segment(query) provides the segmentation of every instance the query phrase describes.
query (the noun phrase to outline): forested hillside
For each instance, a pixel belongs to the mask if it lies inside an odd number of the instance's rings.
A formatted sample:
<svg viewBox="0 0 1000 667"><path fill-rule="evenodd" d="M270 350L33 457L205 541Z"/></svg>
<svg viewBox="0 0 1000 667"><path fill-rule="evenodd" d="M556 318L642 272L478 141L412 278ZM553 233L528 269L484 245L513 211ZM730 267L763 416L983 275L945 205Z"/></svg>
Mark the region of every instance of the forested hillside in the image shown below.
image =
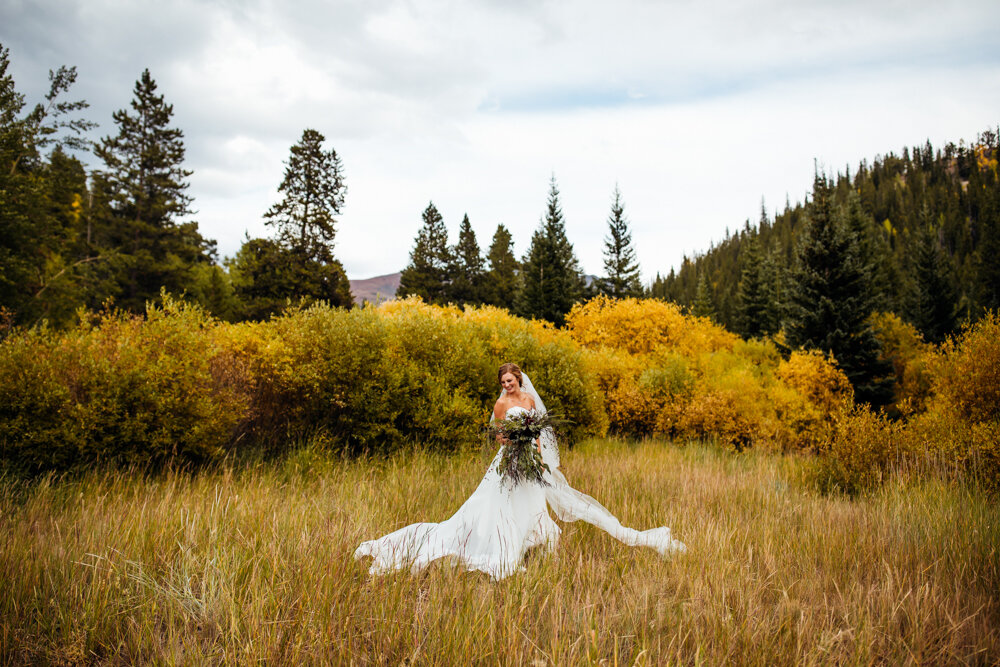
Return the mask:
<svg viewBox="0 0 1000 667"><path fill-rule="evenodd" d="M940 340L964 320L977 320L985 310L1000 306L1000 183L998 179L998 132L988 129L969 145L962 141L937 149L929 143L864 161L855 170L837 174L830 182L836 214L856 238L858 257L868 274L878 310L895 312L916 326L929 340ZM726 327L746 335L776 332L787 318L790 280L801 236L815 203L810 201L786 207L772 218L762 207L760 218L696 257L686 258L680 269L654 279L650 293L710 315ZM769 300L772 308L762 308L760 302Z"/></svg>

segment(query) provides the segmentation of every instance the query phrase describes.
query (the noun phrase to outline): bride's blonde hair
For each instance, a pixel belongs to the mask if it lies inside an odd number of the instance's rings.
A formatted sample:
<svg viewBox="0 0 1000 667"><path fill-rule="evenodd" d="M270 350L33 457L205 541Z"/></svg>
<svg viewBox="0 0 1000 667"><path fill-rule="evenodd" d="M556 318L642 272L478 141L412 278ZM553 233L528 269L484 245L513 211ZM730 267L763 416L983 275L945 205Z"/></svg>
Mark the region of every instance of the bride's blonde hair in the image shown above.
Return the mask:
<svg viewBox="0 0 1000 667"><path fill-rule="evenodd" d="M514 363L505 363L498 369L498 383L501 382L503 375L510 373L514 375L518 382L519 386L523 385L522 371L518 365Z"/></svg>

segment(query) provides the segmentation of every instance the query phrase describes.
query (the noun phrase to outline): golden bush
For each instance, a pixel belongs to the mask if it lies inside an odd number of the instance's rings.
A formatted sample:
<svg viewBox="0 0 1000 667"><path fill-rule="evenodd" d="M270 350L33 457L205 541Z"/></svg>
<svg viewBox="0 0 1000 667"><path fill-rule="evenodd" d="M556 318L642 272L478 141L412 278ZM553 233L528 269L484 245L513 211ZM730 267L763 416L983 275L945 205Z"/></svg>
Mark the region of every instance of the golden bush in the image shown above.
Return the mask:
<svg viewBox="0 0 1000 667"><path fill-rule="evenodd" d="M980 320L965 329L959 337L950 340L942 346L942 357L936 365L933 384L936 402L942 401L964 418L972 422L988 422L1000 419L1000 316L995 312L989 312Z"/></svg>
<svg viewBox="0 0 1000 667"><path fill-rule="evenodd" d="M87 318L80 326L65 333L36 329L10 334L0 346L0 459L13 468L28 472L67 468L104 461L141 465L209 461L224 455L241 420L245 417L249 400L243 382L243 369L230 355L219 336L220 325L194 305L164 296L161 304L149 307L146 318L115 312Z"/></svg>
<svg viewBox="0 0 1000 667"><path fill-rule="evenodd" d="M932 375L930 369L933 365L936 353L933 345L925 343L917 329L893 313L874 313L870 319L871 323L882 346L881 356L892 364L895 377L894 400L889 412L896 416L923 411L928 397L931 391Z"/></svg>
<svg viewBox="0 0 1000 667"><path fill-rule="evenodd" d="M793 351L787 361L782 361L777 371L777 377L783 382L799 392L824 415L836 413L845 403L849 403L853 398L853 391L845 374L837 367L835 362L818 351Z"/></svg>
<svg viewBox="0 0 1000 667"><path fill-rule="evenodd" d="M617 300L606 297L597 297L585 303L575 305L567 316L567 329L574 340L585 347L593 349L604 347L621 350L631 354L647 354L664 349L669 349L688 355L731 348L738 341L738 337L706 319L683 315L676 304L653 299L638 299L630 298Z"/></svg>
<svg viewBox="0 0 1000 667"><path fill-rule="evenodd" d="M822 491L841 492L854 495L877 489L893 469L905 466L909 457L902 438L903 424L890 419L883 414L873 412L866 406L858 406L832 422L828 435L818 450L819 455L813 462L812 479Z"/></svg>

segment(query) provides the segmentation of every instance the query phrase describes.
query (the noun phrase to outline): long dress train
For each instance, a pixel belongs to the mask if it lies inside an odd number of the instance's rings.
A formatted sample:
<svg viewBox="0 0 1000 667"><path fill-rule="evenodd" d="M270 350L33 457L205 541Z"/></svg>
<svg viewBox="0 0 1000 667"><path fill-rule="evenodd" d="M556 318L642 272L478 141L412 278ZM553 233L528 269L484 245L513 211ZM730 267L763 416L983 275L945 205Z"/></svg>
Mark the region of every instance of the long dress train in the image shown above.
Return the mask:
<svg viewBox="0 0 1000 667"><path fill-rule="evenodd" d="M572 488L559 469L559 457L554 435L547 430L541 437L543 459L550 469L544 476L549 485L523 483L513 487L502 482L496 467L503 450L502 445L476 490L450 518L440 523L418 523L407 526L374 540L363 542L354 553L355 558L372 557L369 573L382 574L407 567L416 572L435 560L450 557L467 569L482 571L498 581L517 572L526 551L536 546L554 549L561 531L547 511L547 505L551 506L559 519L566 522L582 520L594 525L629 546L648 546L665 555L686 549L681 542L672 538L670 528L662 527L641 531L626 527L595 499ZM525 408L515 407L507 411L509 416Z"/></svg>

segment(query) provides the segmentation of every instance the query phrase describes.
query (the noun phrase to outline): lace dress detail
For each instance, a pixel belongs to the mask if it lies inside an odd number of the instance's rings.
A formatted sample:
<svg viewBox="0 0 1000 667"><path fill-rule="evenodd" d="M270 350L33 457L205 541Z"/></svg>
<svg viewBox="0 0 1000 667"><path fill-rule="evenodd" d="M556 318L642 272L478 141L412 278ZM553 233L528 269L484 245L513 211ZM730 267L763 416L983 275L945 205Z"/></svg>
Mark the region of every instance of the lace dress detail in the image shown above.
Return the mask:
<svg viewBox="0 0 1000 667"><path fill-rule="evenodd" d="M548 513L549 505L561 521L583 520L600 528L630 546L648 546L665 555L686 549L682 543L672 538L669 528L663 527L641 532L624 526L595 499L572 488L559 469L558 450L554 434L546 430L541 439L543 459L551 470L545 474L546 485L523 483L515 487L502 483L496 467L503 450L501 446L476 490L450 518L440 523L416 523L360 545L355 552L354 558L372 557L369 573L381 574L408 567L413 571L418 571L436 559L453 558L465 569L482 571L498 581L518 571L527 550L539 546L551 550L556 546L561 531ZM507 412L510 417L525 408L513 407Z"/></svg>

